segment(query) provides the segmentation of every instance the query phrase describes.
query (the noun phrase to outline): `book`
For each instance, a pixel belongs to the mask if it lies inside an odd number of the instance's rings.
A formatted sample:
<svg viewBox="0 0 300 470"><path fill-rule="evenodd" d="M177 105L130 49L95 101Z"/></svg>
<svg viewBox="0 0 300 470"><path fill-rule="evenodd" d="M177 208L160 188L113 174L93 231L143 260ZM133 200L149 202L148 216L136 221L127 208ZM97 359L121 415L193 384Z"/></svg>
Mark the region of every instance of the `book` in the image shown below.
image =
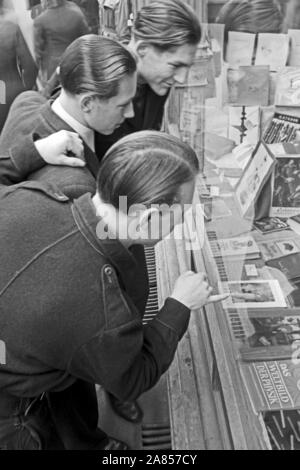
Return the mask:
<svg viewBox="0 0 300 470"><path fill-rule="evenodd" d="M269 96L270 74L269 66L241 66L237 69L229 68L227 73L228 95L228 101L231 105L248 106L268 106L269 102Z"/></svg>
<svg viewBox="0 0 300 470"><path fill-rule="evenodd" d="M287 63L289 51L289 39L288 35L284 34L260 33L258 36L258 41L255 61L255 65L266 65L270 66L270 71L277 71L283 68Z"/></svg>
<svg viewBox="0 0 300 470"><path fill-rule="evenodd" d="M299 361L286 360L258 362L247 364L242 364L241 367L242 376L248 393L254 408L258 412L274 410L291 410L300 408L300 366Z"/></svg>

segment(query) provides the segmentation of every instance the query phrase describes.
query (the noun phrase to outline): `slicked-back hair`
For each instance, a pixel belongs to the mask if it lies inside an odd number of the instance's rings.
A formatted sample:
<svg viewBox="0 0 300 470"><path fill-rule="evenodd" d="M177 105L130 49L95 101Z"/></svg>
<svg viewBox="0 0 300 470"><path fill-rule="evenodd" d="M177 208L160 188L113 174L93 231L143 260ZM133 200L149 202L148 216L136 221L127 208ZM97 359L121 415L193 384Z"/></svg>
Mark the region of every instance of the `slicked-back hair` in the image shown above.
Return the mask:
<svg viewBox="0 0 300 470"><path fill-rule="evenodd" d="M197 45L201 39L201 28L199 20L194 10L188 5L181 0L153 0L148 5L143 7L137 14L133 29L133 36L138 40L142 40L150 44L163 51L179 47L186 44Z"/></svg>
<svg viewBox="0 0 300 470"><path fill-rule="evenodd" d="M97 189L102 200L118 209L119 209L119 197L127 197L128 208L139 203L149 207L154 204L166 204L171 205L175 202L179 189L183 184L194 180L199 171L199 163L196 155L192 148L178 139L165 133L154 131L142 131L128 135L112 146L106 154L101 165L97 181Z"/></svg>
<svg viewBox="0 0 300 470"><path fill-rule="evenodd" d="M283 18L282 13L277 0L244 0L238 3L234 0L230 0L222 7L216 20L217 23L225 24L226 41L228 38L228 32L232 31L252 33L279 33L281 30Z"/></svg>
<svg viewBox="0 0 300 470"><path fill-rule="evenodd" d="M108 99L118 94L120 81L126 77L132 75L136 72L137 66L136 61L132 54L121 44L113 40L96 35L90 34L81 37L75 40L66 50L60 62L60 81L62 86L65 91L73 95L77 95L88 92L96 95L101 99Z"/></svg>

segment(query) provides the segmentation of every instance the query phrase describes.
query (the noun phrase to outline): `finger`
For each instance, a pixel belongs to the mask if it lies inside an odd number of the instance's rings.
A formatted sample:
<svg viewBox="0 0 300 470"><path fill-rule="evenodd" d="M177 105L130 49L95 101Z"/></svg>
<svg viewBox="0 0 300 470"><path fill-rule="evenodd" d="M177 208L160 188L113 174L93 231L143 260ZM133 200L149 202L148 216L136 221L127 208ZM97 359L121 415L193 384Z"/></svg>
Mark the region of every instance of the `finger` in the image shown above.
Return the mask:
<svg viewBox="0 0 300 470"><path fill-rule="evenodd" d="M83 167L87 164L82 160L78 158L70 157L68 157L63 155L58 159L56 164L60 166L79 167Z"/></svg>
<svg viewBox="0 0 300 470"><path fill-rule="evenodd" d="M72 152L74 155L75 156L79 158L83 158L84 149L81 139L77 140L73 139L75 140L69 140L67 147L67 151L70 152Z"/></svg>
<svg viewBox="0 0 300 470"><path fill-rule="evenodd" d="M223 301L230 297L230 294L222 294L218 295L211 295L208 299L208 303L215 303Z"/></svg>
<svg viewBox="0 0 300 470"><path fill-rule="evenodd" d="M78 133L70 131L66 131L68 136L69 136L80 139L80 137Z"/></svg>

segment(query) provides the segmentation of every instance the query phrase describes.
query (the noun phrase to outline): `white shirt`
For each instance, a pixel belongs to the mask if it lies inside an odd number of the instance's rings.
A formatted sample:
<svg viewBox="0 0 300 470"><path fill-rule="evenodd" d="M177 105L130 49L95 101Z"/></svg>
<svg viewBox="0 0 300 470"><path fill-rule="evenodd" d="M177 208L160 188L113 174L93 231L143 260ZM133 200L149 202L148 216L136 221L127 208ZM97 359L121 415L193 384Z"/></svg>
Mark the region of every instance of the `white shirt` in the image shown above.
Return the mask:
<svg viewBox="0 0 300 470"><path fill-rule="evenodd" d="M93 130L85 126L80 123L68 113L65 110L62 106L58 98L52 103L52 111L56 114L73 129L75 130L84 141L93 152L95 152L95 134Z"/></svg>

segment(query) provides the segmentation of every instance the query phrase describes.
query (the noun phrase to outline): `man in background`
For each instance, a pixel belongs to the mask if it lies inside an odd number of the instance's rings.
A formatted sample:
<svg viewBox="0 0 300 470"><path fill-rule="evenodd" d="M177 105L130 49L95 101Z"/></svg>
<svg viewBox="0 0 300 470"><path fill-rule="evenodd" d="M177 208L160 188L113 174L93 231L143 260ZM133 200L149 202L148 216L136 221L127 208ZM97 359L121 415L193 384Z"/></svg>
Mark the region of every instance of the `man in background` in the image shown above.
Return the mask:
<svg viewBox="0 0 300 470"><path fill-rule="evenodd" d="M64 0L47 0L47 9L34 20L34 44L36 60L40 71L40 79L44 85L54 72L58 65L62 55L68 46L77 38L88 33L89 28L83 12L71 2Z"/></svg>

